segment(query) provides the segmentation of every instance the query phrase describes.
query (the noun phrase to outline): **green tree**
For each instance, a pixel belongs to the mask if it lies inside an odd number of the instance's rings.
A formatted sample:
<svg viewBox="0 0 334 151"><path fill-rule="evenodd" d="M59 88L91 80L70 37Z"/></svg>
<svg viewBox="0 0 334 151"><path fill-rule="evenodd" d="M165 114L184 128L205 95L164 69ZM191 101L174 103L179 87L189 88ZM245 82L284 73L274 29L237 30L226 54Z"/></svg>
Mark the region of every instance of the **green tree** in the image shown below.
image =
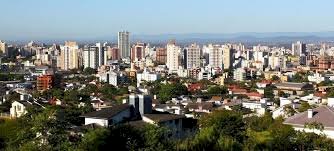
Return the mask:
<svg viewBox="0 0 334 151"><path fill-rule="evenodd" d="M97 73L96 69L95 69L88 67L83 70L83 74L88 75L93 75Z"/></svg>
<svg viewBox="0 0 334 151"><path fill-rule="evenodd" d="M275 122L271 125L270 125L269 129L268 129L271 134L272 138L271 145L271 149L280 150L294 150L295 144L293 140L295 139L296 135L296 131L289 125L284 125L283 122L283 118L275 120Z"/></svg>
<svg viewBox="0 0 334 151"><path fill-rule="evenodd" d="M266 98L273 99L275 95L274 96L273 88L274 90L273 86L267 86L264 90L264 97Z"/></svg>
<svg viewBox="0 0 334 151"><path fill-rule="evenodd" d="M189 138L183 142L177 145L178 150L242 150L242 144L245 138L245 124L240 113L230 111L222 110L220 111L215 111L212 113L201 117L199 123L200 127L200 131L193 137Z"/></svg>
<svg viewBox="0 0 334 151"><path fill-rule="evenodd" d="M270 113L268 112L266 112L263 116L259 117L258 116L254 116L248 117L244 119L246 123L247 127L253 130L258 132L265 131L269 128L269 127L274 121Z"/></svg>
<svg viewBox="0 0 334 151"><path fill-rule="evenodd" d="M55 108L49 108L42 111L32 110L25 115L19 119L20 126L17 133L16 139L11 142L10 147L13 148L18 148L18 150L30 150L29 148L34 147L31 149L36 150L38 147L38 150L67 150L72 147L69 142L69 132L65 130L67 130L68 124L63 121L59 119L59 114ZM34 146L32 144L40 144Z"/></svg>
<svg viewBox="0 0 334 151"><path fill-rule="evenodd" d="M302 102L298 110L298 112L302 112L307 111L307 110L313 108L309 105L310 104L306 102Z"/></svg>
<svg viewBox="0 0 334 151"><path fill-rule="evenodd" d="M93 129L87 132L82 139L79 145L78 146L78 150L83 151L97 151L106 150L107 145L109 137L110 137L110 130L106 128L96 128L98 129Z"/></svg>
<svg viewBox="0 0 334 151"><path fill-rule="evenodd" d="M239 140L242 141L245 135L245 124L243 121L242 116L240 113L224 110L219 110L215 111L210 114L203 116L199 121L201 129L202 128L208 127L212 127L220 133L220 134L230 136Z"/></svg>
<svg viewBox="0 0 334 151"><path fill-rule="evenodd" d="M272 76L271 80L274 81L279 81L281 79L277 76L275 75L273 76Z"/></svg>
<svg viewBox="0 0 334 151"><path fill-rule="evenodd" d="M170 130L168 128L164 127L158 127L154 125L148 124L141 128L139 129L143 139L144 139L145 145L143 148L146 148L143 150L172 150L174 149L173 145L174 145L172 141L169 139L168 135L170 134Z"/></svg>
<svg viewBox="0 0 334 151"><path fill-rule="evenodd" d="M224 95L228 93L228 91L226 87L214 86L213 87L209 87L208 92L207 90L207 94L212 96L213 95Z"/></svg>
<svg viewBox="0 0 334 151"><path fill-rule="evenodd" d="M286 105L286 107L285 105L283 109L285 114L290 117L291 116L292 116L296 113L295 109L293 109L291 105Z"/></svg>
<svg viewBox="0 0 334 151"><path fill-rule="evenodd" d="M117 88L116 88L113 86L108 84L104 84L106 85L103 85L100 89L101 94L106 98L111 100L111 98L112 100L114 96L118 94L118 92Z"/></svg>
<svg viewBox="0 0 334 151"><path fill-rule="evenodd" d="M90 96L92 94L90 93L95 93L99 92L99 90L97 86L93 84L87 84L86 87L85 87L79 92L82 94Z"/></svg>
<svg viewBox="0 0 334 151"><path fill-rule="evenodd" d="M174 83L176 84L163 84L158 92L158 96L160 100L164 103L167 101L171 100L173 97L177 97L181 95L187 95L188 93L187 89L183 84L179 83Z"/></svg>
<svg viewBox="0 0 334 151"><path fill-rule="evenodd" d="M307 78L307 75L305 74L300 73L296 73L296 74L292 76L291 81L292 82L302 83L303 82L309 82Z"/></svg>

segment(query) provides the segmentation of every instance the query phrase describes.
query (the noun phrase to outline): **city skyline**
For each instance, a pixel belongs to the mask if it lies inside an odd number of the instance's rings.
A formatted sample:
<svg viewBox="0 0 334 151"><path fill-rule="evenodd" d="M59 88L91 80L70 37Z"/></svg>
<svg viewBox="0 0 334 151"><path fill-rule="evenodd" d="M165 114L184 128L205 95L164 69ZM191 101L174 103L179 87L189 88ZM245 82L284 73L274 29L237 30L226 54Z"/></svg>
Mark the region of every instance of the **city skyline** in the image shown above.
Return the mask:
<svg viewBox="0 0 334 151"><path fill-rule="evenodd" d="M40 0L26 1L19 1L15 0L1 2L5 6L0 12L6 15L0 27L1 39L87 39L102 38L117 34L118 31L127 30L136 35L182 34L193 33L223 33L256 32L315 32L334 31L334 22L328 19L333 17L330 6L334 3L328 0L316 1L307 0L302 2L298 1L290 1L286 0L274 2L261 0L250 1L224 1L212 0L208 2L190 1L156 1L150 0L134 1L110 1L100 0L99 3L87 1L77 1L79 0L66 1L62 0L49 2L45 2Z"/></svg>

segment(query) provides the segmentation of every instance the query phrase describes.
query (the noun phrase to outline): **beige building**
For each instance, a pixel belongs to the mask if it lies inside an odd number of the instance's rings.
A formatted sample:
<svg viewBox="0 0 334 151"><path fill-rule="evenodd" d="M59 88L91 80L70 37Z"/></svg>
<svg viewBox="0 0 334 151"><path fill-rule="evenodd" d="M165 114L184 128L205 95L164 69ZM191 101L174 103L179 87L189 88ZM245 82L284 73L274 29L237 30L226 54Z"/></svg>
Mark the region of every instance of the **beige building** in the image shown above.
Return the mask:
<svg viewBox="0 0 334 151"><path fill-rule="evenodd" d="M79 54L78 56L79 51L79 47L76 42L66 41L65 44L65 46L61 46L61 53L58 59L57 65L60 69L64 70L77 69L79 68Z"/></svg>
<svg viewBox="0 0 334 151"><path fill-rule="evenodd" d="M200 49L199 45L195 44L191 44L190 46L186 48L186 68L189 69L199 68L200 66L201 61L200 58Z"/></svg>
<svg viewBox="0 0 334 151"><path fill-rule="evenodd" d="M210 44L208 47L209 53L208 51L209 55L209 66L213 68L218 68L222 69L223 61L223 51L221 45L214 45Z"/></svg>
<svg viewBox="0 0 334 151"><path fill-rule="evenodd" d="M232 54L233 56L232 52L232 48L228 47L230 46L224 45L223 48L223 65L224 67L222 68L226 69L230 69L232 66L232 60L233 62Z"/></svg>
<svg viewBox="0 0 334 151"><path fill-rule="evenodd" d="M4 42L0 40L0 54L7 54L8 48L7 44Z"/></svg>
<svg viewBox="0 0 334 151"><path fill-rule="evenodd" d="M180 56L181 49L180 47L175 45L175 42L169 42L167 45L167 66L170 72L171 71L177 71L179 67L180 63L179 54Z"/></svg>

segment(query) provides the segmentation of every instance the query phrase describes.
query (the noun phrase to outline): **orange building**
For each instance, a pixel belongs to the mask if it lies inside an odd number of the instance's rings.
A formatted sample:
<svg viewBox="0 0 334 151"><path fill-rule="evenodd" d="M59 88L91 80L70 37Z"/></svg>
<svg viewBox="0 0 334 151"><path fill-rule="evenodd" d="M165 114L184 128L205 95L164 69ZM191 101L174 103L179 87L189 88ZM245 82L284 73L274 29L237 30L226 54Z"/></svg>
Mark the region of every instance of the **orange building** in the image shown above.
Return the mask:
<svg viewBox="0 0 334 151"><path fill-rule="evenodd" d="M323 57L321 58L320 58L318 62L318 66L319 70L323 70L334 69L334 61L333 57Z"/></svg>
<svg viewBox="0 0 334 151"><path fill-rule="evenodd" d="M51 75L44 75L37 77L37 89L38 91L42 91L47 90L52 88L53 84L53 76Z"/></svg>

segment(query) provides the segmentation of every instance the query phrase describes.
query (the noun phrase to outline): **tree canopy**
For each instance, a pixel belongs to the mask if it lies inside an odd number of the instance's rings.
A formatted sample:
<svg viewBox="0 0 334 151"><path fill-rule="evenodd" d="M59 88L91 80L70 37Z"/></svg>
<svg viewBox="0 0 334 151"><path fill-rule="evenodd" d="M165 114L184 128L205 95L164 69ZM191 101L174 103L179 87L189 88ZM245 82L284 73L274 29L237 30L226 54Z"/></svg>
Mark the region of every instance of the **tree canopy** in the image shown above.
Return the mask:
<svg viewBox="0 0 334 151"><path fill-rule="evenodd" d="M157 91L159 99L160 99L162 103L166 103L165 102L170 100L174 97L177 97L181 95L186 95L188 94L188 90L187 90L186 86L180 83L176 83L174 84L162 84L159 90Z"/></svg>

